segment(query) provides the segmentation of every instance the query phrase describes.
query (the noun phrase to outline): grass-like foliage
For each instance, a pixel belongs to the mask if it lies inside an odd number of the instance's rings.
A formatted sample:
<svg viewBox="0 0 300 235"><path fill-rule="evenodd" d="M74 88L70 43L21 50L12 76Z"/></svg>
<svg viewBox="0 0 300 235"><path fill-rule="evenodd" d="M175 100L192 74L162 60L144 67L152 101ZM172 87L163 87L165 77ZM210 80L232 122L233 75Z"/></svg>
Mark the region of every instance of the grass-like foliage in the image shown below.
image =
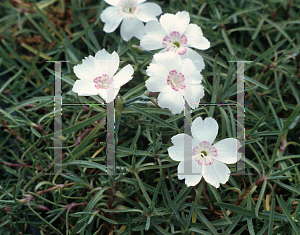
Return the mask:
<svg viewBox="0 0 300 235"><path fill-rule="evenodd" d="M300 146L300 68L299 43L300 1L250 0L182 0L156 1L162 8L164 13L190 12L191 22L199 25L212 46L207 50L198 52L203 56L206 66L202 72L205 97L201 100L201 104L220 103L234 103L236 99L237 64L228 61L240 60L253 61L245 66L245 175L231 175L229 181L217 189L202 180L196 187L188 187L176 176L178 163L169 158L167 148L173 145L170 140L177 133L184 133L184 113L176 115L155 105L155 95L148 99L139 96L145 93L146 70L154 53L139 49L139 39L133 38L128 43L121 39L119 32L105 33L99 15L108 6L104 1L62 0L32 1L6 0L0 2L0 102L0 234L43 234L47 235L62 234L72 235L108 234L112 235L147 234L249 234L253 235L274 234L300 234L300 174L299 170ZM85 56L93 55L103 47L110 53L116 51L120 57L120 68L131 63L135 71L133 79L122 87L116 101L116 175L112 177L105 174L106 170L106 106L64 105L80 103L99 104L99 96L83 97L71 91L76 78L73 69ZM49 60L69 60L62 64L62 111L63 147L62 174L54 174L54 106L54 63ZM217 140L236 136L236 106L200 106L192 111L192 120L198 117L214 117L220 126ZM232 174L235 165L231 165Z"/></svg>

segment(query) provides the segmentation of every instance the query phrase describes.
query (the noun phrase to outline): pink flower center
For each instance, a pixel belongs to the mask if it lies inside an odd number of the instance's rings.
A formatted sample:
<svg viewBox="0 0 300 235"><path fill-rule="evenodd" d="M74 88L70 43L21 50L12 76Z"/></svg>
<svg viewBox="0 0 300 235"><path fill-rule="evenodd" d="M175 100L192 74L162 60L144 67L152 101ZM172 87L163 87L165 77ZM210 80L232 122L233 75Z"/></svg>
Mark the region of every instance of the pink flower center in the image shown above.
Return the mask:
<svg viewBox="0 0 300 235"><path fill-rule="evenodd" d="M205 141L203 141L197 146L193 149L193 156L195 156L195 161L200 165L204 164L205 165L209 165L213 164L214 161L217 156L217 150L215 147L211 146L209 142Z"/></svg>
<svg viewBox="0 0 300 235"><path fill-rule="evenodd" d="M94 86L98 89L107 89L110 84L112 83L113 79L114 78L110 78L107 74L102 74L102 76L96 77L94 80L94 84L95 82Z"/></svg>
<svg viewBox="0 0 300 235"><path fill-rule="evenodd" d="M181 35L178 31L174 31L169 34L171 35L164 36L162 44L167 47L167 51L175 51L177 54L182 55L186 53L187 49L185 46L186 46L187 42L187 38L185 35Z"/></svg>
<svg viewBox="0 0 300 235"><path fill-rule="evenodd" d="M171 86L173 90L178 91L179 89L183 89L185 88L185 84L184 83L185 79L183 74L179 73L175 70L171 70L173 71L170 71L168 76L167 83L167 84Z"/></svg>

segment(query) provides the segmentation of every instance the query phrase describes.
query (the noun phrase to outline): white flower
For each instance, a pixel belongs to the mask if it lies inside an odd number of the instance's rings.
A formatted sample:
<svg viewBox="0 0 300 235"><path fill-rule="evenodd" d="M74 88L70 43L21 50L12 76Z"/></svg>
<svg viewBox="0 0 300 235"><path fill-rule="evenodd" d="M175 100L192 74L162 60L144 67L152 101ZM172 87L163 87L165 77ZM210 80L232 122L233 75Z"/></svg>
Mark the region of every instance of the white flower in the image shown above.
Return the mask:
<svg viewBox="0 0 300 235"><path fill-rule="evenodd" d="M232 138L227 138L213 144L218 132L218 124L215 119L209 117L204 120L200 117L197 117L192 124L192 137L185 134L179 134L171 138L171 140L174 146L168 148L169 156L176 161L180 161L178 168L178 179L185 179L185 184L188 186L194 186L199 183L203 175L205 181L217 188L220 186L220 183L225 184L228 180L230 175L230 171L226 164L232 164L237 162L242 157L238 150L241 146L240 142L236 139ZM184 139L192 142L192 156L184 156ZM191 165L192 169L188 172L184 172L184 163L187 161L192 161ZM187 173L191 175L183 175ZM190 174L191 172L195 175Z"/></svg>
<svg viewBox="0 0 300 235"><path fill-rule="evenodd" d="M105 24L103 29L106 33L110 33L114 31L119 25L122 21L121 28L121 36L125 41L129 41L133 37L141 39L145 32L143 22L147 22L151 20L156 20L157 22L156 16L162 14L161 8L158 4L154 3L143 3L147 0L105 0L105 2L113 6L108 7L101 13L100 18Z"/></svg>
<svg viewBox="0 0 300 235"><path fill-rule="evenodd" d="M167 108L174 114L181 113L184 108L184 97L191 108L196 108L199 106L200 100L204 95L204 87L201 85L202 77L200 73L190 59L181 60L179 55L172 51L168 52L155 54L151 63L148 67L146 71L150 78L146 81L145 85L150 92L161 92L158 96L158 105L163 108Z"/></svg>
<svg viewBox="0 0 300 235"><path fill-rule="evenodd" d="M146 24L145 29L146 34L142 38L140 43L141 47L147 50L153 50L165 48L160 52L170 51L174 51L181 56L181 59L189 58L189 59L193 60L197 68L201 71L205 67L204 62L202 56L195 51L188 47L196 48L202 50L210 48L210 43L203 35L201 28L195 24L189 24L190 20L189 12L183 11L181 12L177 12L176 15L170 14L169 13L165 14L160 17L160 22L154 21L150 21Z"/></svg>
<svg viewBox="0 0 300 235"><path fill-rule="evenodd" d="M132 66L128 65L123 68L115 75L114 75L118 69L119 65L119 58L118 53L114 52L110 55L105 49L101 49L103 50L97 52L94 57L92 56L86 57L82 60L82 64L77 65L73 69L76 76L81 80L77 80L74 85L72 91L76 93L80 96L84 96L99 95L108 103L112 102L115 98L120 89L120 87L132 79L134 71Z"/></svg>

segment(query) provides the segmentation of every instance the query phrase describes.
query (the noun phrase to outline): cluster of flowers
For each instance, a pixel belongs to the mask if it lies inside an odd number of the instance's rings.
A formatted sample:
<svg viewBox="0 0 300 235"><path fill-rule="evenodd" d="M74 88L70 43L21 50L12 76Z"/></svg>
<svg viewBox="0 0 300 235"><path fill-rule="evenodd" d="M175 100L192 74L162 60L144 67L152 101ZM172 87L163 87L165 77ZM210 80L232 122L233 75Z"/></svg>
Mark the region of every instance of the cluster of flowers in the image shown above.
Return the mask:
<svg viewBox="0 0 300 235"><path fill-rule="evenodd" d="M139 38L142 49L149 50L163 49L158 53L154 54L153 59L146 71L149 78L144 85L150 92L160 92L157 99L159 107L169 109L174 115L182 112L186 101L192 109L199 107L200 100L204 95L204 89L201 84L202 80L201 70L205 67L203 59L193 48L204 50L210 48L210 43L203 35L201 28L195 24L190 24L189 13L184 11L174 14L165 14L161 16L159 22L156 17L163 13L160 7L157 3L143 3L147 0L104 0L110 5L101 13L100 18L105 24L103 29L107 34L115 31L121 22L120 33L124 41L128 41L133 37ZM233 138L227 138L213 145L218 132L218 125L215 119L209 117L204 120L200 116L192 122L192 137L185 134L179 134L170 139L174 145L168 149L169 156L176 161L180 161L178 168L178 179L184 179L188 186L197 185L203 176L206 181L217 188L228 181L230 174L230 169L224 164L231 164L237 162L242 156L236 151L241 147L240 142ZM94 57L90 56L83 59L81 64L74 67L74 72L79 79L74 84L73 91L81 96L100 95L102 99L109 103L115 99L122 85L131 80L134 70L131 65L127 65L116 74L119 66L119 55L114 51L111 55L104 49L97 52ZM192 141L192 156L187 159L184 155L184 140ZM192 162L192 175L184 175L184 164L187 160Z"/></svg>

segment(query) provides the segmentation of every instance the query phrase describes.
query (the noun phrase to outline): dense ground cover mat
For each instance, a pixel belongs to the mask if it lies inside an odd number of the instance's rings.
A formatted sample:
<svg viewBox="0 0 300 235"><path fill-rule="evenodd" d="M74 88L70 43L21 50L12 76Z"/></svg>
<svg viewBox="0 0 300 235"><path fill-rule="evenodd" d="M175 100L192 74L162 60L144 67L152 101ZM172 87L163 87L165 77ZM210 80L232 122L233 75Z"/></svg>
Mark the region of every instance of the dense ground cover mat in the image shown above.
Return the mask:
<svg viewBox="0 0 300 235"><path fill-rule="evenodd" d="M276 0L167 0L163 1L117 0L98 1L92 0L57 0L37 1L5 0L0 2L0 235L53 235L57 234L74 235L184 234L189 235L203 234L300 235L300 174L299 170L300 146L300 1ZM244 61L244 114L237 117L238 78L237 61ZM111 175L107 169L108 124L113 123L115 172ZM55 163L56 141L55 123L58 113L61 120L61 147L62 159L60 165ZM55 80L58 75L55 64L61 60L61 94L55 96ZM192 170L199 175L188 175L183 167L192 159ZM191 144L193 150L186 159L186 142ZM244 165L238 171L235 157L241 158ZM242 124L246 132L237 133ZM236 140L239 133L246 141ZM58 97L63 102L60 111ZM244 116L243 123L237 120Z"/></svg>

